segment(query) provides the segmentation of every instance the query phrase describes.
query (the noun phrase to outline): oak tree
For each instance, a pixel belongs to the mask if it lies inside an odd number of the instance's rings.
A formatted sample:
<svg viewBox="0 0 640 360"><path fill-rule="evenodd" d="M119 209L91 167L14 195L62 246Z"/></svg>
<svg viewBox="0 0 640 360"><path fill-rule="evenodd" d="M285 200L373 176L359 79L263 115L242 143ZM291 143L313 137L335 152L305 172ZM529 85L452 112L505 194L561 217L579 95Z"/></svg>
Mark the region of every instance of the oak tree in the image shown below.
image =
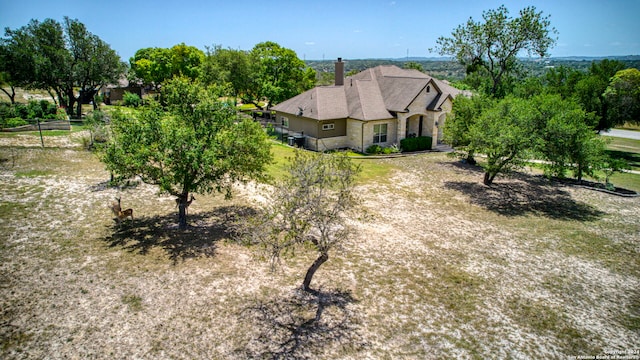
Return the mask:
<svg viewBox="0 0 640 360"><path fill-rule="evenodd" d="M256 241L263 246L271 260L273 265L277 264L282 254L301 244L306 244L312 247L319 255L307 270L302 285L303 290L313 292L310 285L314 275L320 266L328 260L330 251L340 247L345 241L350 231L348 216L356 210L361 200L354 192L355 179L361 168L352 162L345 154L322 154L297 150L290 162L288 172L282 181L277 184L263 208L252 224L251 234Z"/></svg>
<svg viewBox="0 0 640 360"><path fill-rule="evenodd" d="M508 92L504 85L510 82L519 65L518 56L523 52L544 57L548 55L548 51L554 44L556 40L552 37L557 31L550 26L549 16L544 16L532 6L520 10L519 17L511 18L507 9L504 5L496 9L485 11L482 15L483 21L476 21L470 17L466 24L460 25L454 30L451 37L441 37L437 39L436 50L442 55L452 56L467 69L467 75L476 74L487 80L486 91L493 96L504 97Z"/></svg>
<svg viewBox="0 0 640 360"><path fill-rule="evenodd" d="M640 124L640 70L633 68L618 71L603 94L608 109L607 113L608 123L615 125L623 125L627 122L634 124Z"/></svg>
<svg viewBox="0 0 640 360"><path fill-rule="evenodd" d="M165 83L162 91L167 107L163 108L154 103L143 109L136 116L123 113L114 115L111 124L111 138L102 156L107 168L120 178L124 179L137 176L145 183L157 185L162 192L176 196L179 206L179 228L187 228L186 210L189 195L193 192L204 193L221 192L230 198L233 183L240 181L264 178L265 167L272 159L268 138L260 124L239 117L233 105L219 100L219 93L183 77L178 77Z"/></svg>

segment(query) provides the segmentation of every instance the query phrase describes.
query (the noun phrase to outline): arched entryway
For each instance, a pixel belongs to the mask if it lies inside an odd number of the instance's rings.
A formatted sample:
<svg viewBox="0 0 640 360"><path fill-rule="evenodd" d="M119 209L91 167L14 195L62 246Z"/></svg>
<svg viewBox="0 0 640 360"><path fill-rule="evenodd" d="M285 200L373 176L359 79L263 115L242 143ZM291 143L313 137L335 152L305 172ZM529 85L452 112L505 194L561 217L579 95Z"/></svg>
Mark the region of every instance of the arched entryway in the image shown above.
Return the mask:
<svg viewBox="0 0 640 360"><path fill-rule="evenodd" d="M443 131L446 119L446 113L439 115L437 122L436 121L437 131L437 144L441 144L442 143L443 135Z"/></svg>
<svg viewBox="0 0 640 360"><path fill-rule="evenodd" d="M421 114L417 114L411 116L406 119L405 128L405 137L426 136L430 135L427 125L426 115Z"/></svg>

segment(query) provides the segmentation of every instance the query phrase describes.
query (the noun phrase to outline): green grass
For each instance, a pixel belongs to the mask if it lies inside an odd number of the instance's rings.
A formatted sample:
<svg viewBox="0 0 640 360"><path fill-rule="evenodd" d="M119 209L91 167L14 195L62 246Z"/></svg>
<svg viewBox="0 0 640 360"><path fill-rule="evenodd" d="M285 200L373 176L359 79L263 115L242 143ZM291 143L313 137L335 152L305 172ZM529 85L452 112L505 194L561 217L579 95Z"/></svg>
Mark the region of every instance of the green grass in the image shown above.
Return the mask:
<svg viewBox="0 0 640 360"><path fill-rule="evenodd" d="M361 166L362 171L358 178L358 183L370 183L378 180L382 181L394 168L391 162L386 161L382 159L367 159L363 156L354 156L351 160ZM267 167L267 174L272 178L276 180L280 179L287 171L288 162L287 158L293 157L294 152L294 148L273 139L271 149L274 156L274 162Z"/></svg>
<svg viewBox="0 0 640 360"><path fill-rule="evenodd" d="M15 172L15 176L19 178L32 178L39 177L48 176L53 174L53 172L48 170L34 169L30 170L22 171Z"/></svg>
<svg viewBox="0 0 640 360"><path fill-rule="evenodd" d="M640 170L640 140L628 139L624 138L610 137L610 141L607 147L607 152L611 157L619 159L624 159L630 166L632 170Z"/></svg>
<svg viewBox="0 0 640 360"><path fill-rule="evenodd" d="M569 318L560 311L539 301L517 297L506 303L511 313L512 318L520 325L528 328L542 336L552 335L561 343L562 347L570 353L577 354L595 354L600 353L601 349L593 346L589 339L592 335L577 329L572 323Z"/></svg>

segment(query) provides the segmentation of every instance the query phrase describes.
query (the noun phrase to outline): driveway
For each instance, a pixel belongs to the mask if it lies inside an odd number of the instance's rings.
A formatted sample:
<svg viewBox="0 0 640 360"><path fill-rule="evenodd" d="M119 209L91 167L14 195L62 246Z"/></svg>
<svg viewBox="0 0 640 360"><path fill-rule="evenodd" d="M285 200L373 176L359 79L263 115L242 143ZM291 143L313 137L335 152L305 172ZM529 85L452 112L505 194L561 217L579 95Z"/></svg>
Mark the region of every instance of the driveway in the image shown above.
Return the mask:
<svg viewBox="0 0 640 360"><path fill-rule="evenodd" d="M600 133L601 135L608 136L624 138L639 140L640 140L640 131L621 130L615 129L610 129L609 131Z"/></svg>

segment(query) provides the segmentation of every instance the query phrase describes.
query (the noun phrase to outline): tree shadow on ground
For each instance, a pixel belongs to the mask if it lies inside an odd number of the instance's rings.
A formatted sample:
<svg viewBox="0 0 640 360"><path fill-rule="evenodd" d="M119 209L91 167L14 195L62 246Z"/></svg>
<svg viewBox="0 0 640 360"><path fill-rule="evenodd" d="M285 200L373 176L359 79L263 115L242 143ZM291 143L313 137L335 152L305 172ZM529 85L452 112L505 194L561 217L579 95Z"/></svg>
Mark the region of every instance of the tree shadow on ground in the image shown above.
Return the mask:
<svg viewBox="0 0 640 360"><path fill-rule="evenodd" d="M445 188L452 189L463 193L470 197L472 203L504 216L520 216L531 214L561 220L594 221L602 217L604 213L587 204L579 202L573 199L570 193L563 189L561 184L553 183L542 177L523 174L519 174L506 181L494 182L490 187L478 182L459 181L455 182L445 182Z"/></svg>
<svg viewBox="0 0 640 360"><path fill-rule="evenodd" d="M461 170L467 172L471 174L479 174L484 173L484 171L482 167L478 165L469 164L469 163L465 161L459 160L460 161L440 162L438 163L441 165L446 166L450 166L456 168L456 170Z"/></svg>
<svg viewBox="0 0 640 360"><path fill-rule="evenodd" d="M173 262L204 256L209 257L215 255L216 243L221 240L234 238L237 227L238 220L253 213L255 209L245 206L234 205L216 208L209 212L188 215L189 226L183 230L178 228L177 224L178 218L177 213L158 216L136 218L132 220L124 220L119 224L114 222L112 234L104 240L112 247L121 247L126 250L144 255L148 254L151 249L156 248L164 250Z"/></svg>
<svg viewBox="0 0 640 360"><path fill-rule="evenodd" d="M359 319L350 305L356 302L350 291L335 290L331 291L318 291L312 294L299 289L289 296L263 301L259 301L254 305L247 308L243 313L253 325L257 332L255 337L241 349L236 350L236 355L243 358L298 359L305 359L321 357L325 353L337 348L356 351L366 346L360 331Z"/></svg>

